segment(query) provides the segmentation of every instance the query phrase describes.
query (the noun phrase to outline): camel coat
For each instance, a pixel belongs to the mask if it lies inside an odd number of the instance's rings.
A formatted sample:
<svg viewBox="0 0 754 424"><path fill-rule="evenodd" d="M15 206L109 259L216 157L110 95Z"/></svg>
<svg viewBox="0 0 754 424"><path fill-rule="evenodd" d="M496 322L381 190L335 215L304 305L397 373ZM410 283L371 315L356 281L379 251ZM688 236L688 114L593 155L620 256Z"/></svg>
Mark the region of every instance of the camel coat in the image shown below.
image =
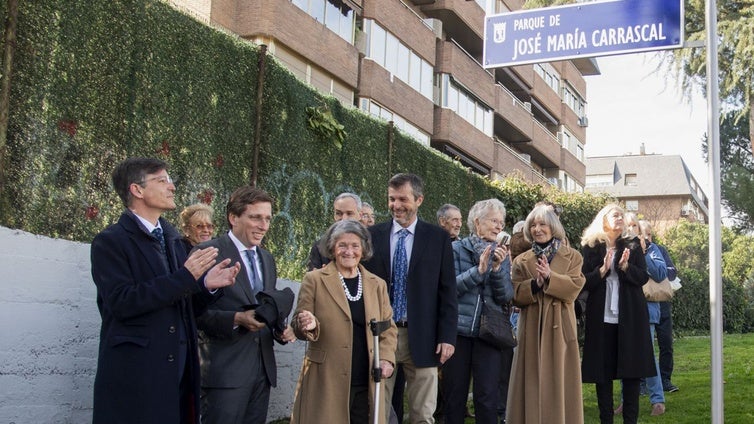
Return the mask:
<svg viewBox="0 0 754 424"><path fill-rule="evenodd" d="M307 309L315 316L317 324L315 329L308 332L298 327L297 319L293 319L292 326L297 337L309 341L298 382L291 420L291 424L348 423L352 363L352 323L350 309L334 262L330 262L326 267L308 272L302 281L296 312ZM395 364L395 352L397 345L397 329L392 319L392 311L385 281L358 265L362 276L365 316L368 323L373 317L379 321L390 320L392 326L380 335L379 358ZM386 424L386 383L382 380L380 394L379 423ZM367 346L370 358L370 370L374 356L373 336L367 326ZM375 384L370 380L370 413L375 410L373 404Z"/></svg>
<svg viewBox="0 0 754 424"><path fill-rule="evenodd" d="M507 422L519 424L583 424L582 392L579 349L578 345L574 302L585 282L582 272L582 257L579 252L562 244L550 264L551 273L550 280L536 293L532 293L532 281L537 275L536 266L537 258L531 249L515 258L512 269L512 279L514 290L513 304L521 308L518 324L518 346L514 354L507 404Z"/></svg>

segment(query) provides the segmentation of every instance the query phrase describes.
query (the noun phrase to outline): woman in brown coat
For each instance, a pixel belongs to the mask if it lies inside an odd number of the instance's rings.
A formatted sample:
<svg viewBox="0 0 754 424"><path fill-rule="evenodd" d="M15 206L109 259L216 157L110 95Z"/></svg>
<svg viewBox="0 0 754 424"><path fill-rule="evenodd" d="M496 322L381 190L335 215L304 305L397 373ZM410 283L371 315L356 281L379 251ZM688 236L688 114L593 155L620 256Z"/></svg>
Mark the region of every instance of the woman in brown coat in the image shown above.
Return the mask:
<svg viewBox="0 0 754 424"><path fill-rule="evenodd" d="M308 272L303 280L292 325L297 338L309 341L299 380L291 420L291 424L302 423L373 423L375 383L370 376L375 346L368 322L373 319L391 322L391 327L380 335L378 348L382 378L388 378L393 372L398 331L392 320L392 311L385 282L365 269L359 262L371 256L372 248L369 232L358 221L344 220L332 225L326 233L320 250L333 260L325 267ZM381 384L378 423L386 423L386 384Z"/></svg>
<svg viewBox="0 0 754 424"><path fill-rule="evenodd" d="M518 346L514 355L506 413L506 422L520 424L583 424L583 418L580 361L574 306L574 302L585 282L582 272L582 258L579 252L564 245L565 231L553 209L545 205L534 208L527 218L524 228L524 235L533 247L515 258L512 269L512 279L514 290L513 304L521 308L518 326Z"/></svg>

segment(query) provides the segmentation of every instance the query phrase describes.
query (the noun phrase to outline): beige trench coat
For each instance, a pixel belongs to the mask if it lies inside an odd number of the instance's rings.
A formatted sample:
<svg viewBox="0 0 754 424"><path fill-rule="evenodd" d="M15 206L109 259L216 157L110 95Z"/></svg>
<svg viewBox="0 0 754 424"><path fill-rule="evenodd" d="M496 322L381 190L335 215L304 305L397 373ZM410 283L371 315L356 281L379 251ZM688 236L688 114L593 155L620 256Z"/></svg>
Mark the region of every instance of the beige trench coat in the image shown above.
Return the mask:
<svg viewBox="0 0 754 424"><path fill-rule="evenodd" d="M307 332L299 328L295 319L291 322L298 339L309 340L298 383L290 424L349 423L349 400L352 363L352 323L350 309L335 265L332 261L326 267L309 272L304 277L298 297L296 312L307 310L313 313L318 323L314 331ZM392 310L385 282L359 265L362 276L365 316L368 323L373 317L379 321L391 320L391 327L381 334L379 344L380 359L395 363L395 352L397 344L397 329L392 320ZM379 423L386 424L386 379L381 382ZM367 345L371 364L374 357L373 336L367 325ZM370 415L374 408L373 402L375 385L373 380L370 384Z"/></svg>
<svg viewBox="0 0 754 424"><path fill-rule="evenodd" d="M537 276L536 265L537 259L531 249L523 253L514 260L512 271L512 279L514 290L513 304L521 308L518 324L518 344L514 356L506 408L507 422L519 424L583 424L583 406L580 361L574 306L574 302L586 281L581 271L583 259L579 252L562 244L550 265L551 273L550 279L537 294L532 294L531 281Z"/></svg>

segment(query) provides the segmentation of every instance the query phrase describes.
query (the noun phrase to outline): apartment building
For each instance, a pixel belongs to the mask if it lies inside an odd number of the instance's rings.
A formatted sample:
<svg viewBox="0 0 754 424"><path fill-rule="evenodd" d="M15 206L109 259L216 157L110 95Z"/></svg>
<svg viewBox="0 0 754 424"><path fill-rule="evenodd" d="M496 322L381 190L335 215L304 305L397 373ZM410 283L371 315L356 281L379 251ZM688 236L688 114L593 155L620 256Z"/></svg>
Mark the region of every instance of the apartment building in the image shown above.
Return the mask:
<svg viewBox="0 0 754 424"><path fill-rule="evenodd" d="M484 18L488 0L170 0L174 4L212 25L222 28L252 42L268 46L268 51L302 80L319 90L380 119L393 121L395 126L425 145L455 158L476 172L495 179L517 172L531 182L555 185L567 191L582 191L585 183L584 147L587 127L585 75L597 75L600 71L592 58L486 70L482 66ZM491 0L492 13L502 13L520 9L524 0Z"/></svg>
<svg viewBox="0 0 754 424"><path fill-rule="evenodd" d="M640 153L635 155L588 157L586 161L586 191L594 193L606 193L615 197L624 204L627 211L634 212L641 218L649 220L658 234L663 234L666 229L675 225L681 220L708 223L708 198L680 156L676 155L645 154L643 145Z"/></svg>

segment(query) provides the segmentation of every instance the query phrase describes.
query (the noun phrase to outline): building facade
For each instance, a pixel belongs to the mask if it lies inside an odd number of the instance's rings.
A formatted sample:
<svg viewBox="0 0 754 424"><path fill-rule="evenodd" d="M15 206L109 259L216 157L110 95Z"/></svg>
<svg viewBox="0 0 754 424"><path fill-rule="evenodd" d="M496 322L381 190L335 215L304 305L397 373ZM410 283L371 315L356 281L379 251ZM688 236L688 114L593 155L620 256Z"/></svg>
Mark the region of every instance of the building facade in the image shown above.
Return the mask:
<svg viewBox="0 0 754 424"><path fill-rule="evenodd" d="M606 193L615 197L624 204L627 211L634 212L642 219L648 220L658 234L663 234L666 229L675 225L681 220L708 223L708 199L701 187L679 155L668 155L646 154L642 152L638 155L590 157L586 161L586 191L594 193Z"/></svg>
<svg viewBox="0 0 754 424"><path fill-rule="evenodd" d="M254 43L267 45L269 52L299 78L325 94L332 95L345 105L357 108L380 119L387 120L425 145L455 158L476 172L495 179L516 172L531 182L553 184L567 191L583 191L586 177L584 151L587 124L585 75L598 75L599 71L593 58L486 70L482 66L484 18L488 0L170 0L173 4L209 24L226 30ZM494 14L521 9L524 0L491 0Z"/></svg>

